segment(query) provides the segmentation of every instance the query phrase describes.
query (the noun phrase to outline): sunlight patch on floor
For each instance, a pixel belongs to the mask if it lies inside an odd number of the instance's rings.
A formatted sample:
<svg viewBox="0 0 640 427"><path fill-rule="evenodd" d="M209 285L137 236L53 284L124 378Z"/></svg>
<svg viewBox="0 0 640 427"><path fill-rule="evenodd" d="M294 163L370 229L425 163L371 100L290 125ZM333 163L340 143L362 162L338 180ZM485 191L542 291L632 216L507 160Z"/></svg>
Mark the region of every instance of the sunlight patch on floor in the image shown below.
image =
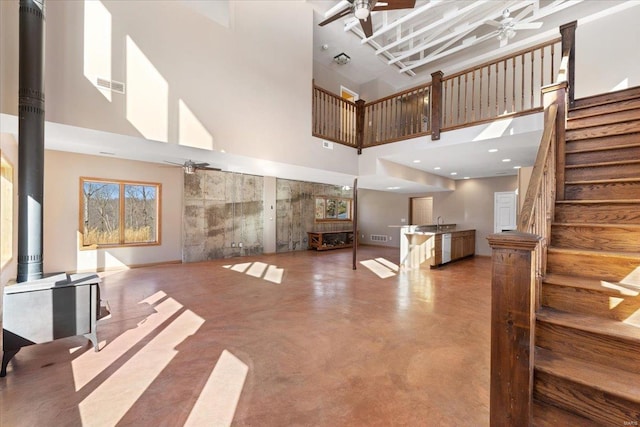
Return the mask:
<svg viewBox="0 0 640 427"><path fill-rule="evenodd" d="M199 396L184 426L203 426L207 425L224 426L230 426L232 422L248 371L248 366L230 352L224 350Z"/></svg>
<svg viewBox="0 0 640 427"><path fill-rule="evenodd" d="M375 274L379 277L383 279L397 275L390 268L374 259L369 260L365 260L360 262L360 264L366 267Z"/></svg>
<svg viewBox="0 0 640 427"><path fill-rule="evenodd" d="M260 278L273 283L281 284L284 273L284 269L277 266L259 262L248 263L244 263L224 266L222 267L230 270L246 274L253 277Z"/></svg>
<svg viewBox="0 0 640 427"><path fill-rule="evenodd" d="M128 330L120 335L103 348L102 343L100 352L88 351L79 356L71 362L76 392L80 390L111 365L168 319L184 307L173 298L169 298L154 307L156 313L150 315L139 322L136 328ZM158 292L145 300L154 303L160 300L164 292Z"/></svg>
<svg viewBox="0 0 640 427"><path fill-rule="evenodd" d="M400 271L399 270L399 266L396 264L384 258L375 258L376 261L382 264L392 270L396 272Z"/></svg>
<svg viewBox="0 0 640 427"><path fill-rule="evenodd" d="M118 369L106 379L78 405L83 425L116 425L168 365L177 354L176 347L200 328L204 320L190 310L186 310L181 314L146 345ZM181 306L171 298L165 302L173 307Z"/></svg>

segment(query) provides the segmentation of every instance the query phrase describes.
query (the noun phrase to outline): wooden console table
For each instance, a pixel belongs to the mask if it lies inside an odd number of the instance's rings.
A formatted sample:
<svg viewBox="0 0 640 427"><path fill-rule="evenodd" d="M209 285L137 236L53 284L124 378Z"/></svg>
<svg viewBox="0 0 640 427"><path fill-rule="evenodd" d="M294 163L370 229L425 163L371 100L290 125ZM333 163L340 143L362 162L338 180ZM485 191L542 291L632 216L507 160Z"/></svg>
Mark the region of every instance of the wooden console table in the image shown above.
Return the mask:
<svg viewBox="0 0 640 427"><path fill-rule="evenodd" d="M319 251L326 250L343 248L352 247L353 243L353 231L330 231L308 232L308 249L315 249Z"/></svg>

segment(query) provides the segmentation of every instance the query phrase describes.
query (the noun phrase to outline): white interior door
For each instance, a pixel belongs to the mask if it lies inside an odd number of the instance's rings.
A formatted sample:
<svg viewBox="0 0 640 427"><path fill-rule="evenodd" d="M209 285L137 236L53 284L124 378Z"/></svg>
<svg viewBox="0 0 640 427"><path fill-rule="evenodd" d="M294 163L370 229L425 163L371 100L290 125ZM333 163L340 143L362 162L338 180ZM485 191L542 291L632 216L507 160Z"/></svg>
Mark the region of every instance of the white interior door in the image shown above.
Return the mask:
<svg viewBox="0 0 640 427"><path fill-rule="evenodd" d="M494 193L494 232L497 233L508 230L517 230L517 196L515 191L513 192L498 192Z"/></svg>

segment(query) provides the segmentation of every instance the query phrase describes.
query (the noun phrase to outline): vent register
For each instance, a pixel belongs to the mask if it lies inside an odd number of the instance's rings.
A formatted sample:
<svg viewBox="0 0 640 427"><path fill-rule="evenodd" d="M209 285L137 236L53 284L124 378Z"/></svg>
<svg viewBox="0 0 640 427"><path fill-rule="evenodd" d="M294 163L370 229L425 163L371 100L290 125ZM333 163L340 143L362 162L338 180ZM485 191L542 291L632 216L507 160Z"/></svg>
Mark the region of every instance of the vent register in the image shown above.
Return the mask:
<svg viewBox="0 0 640 427"><path fill-rule="evenodd" d="M96 80L96 84L98 88L109 90L116 93L125 94L125 83L121 82L110 80L98 77Z"/></svg>
<svg viewBox="0 0 640 427"><path fill-rule="evenodd" d="M388 236L386 235L373 235L375 234L370 235L370 241L383 242L387 242L388 240Z"/></svg>

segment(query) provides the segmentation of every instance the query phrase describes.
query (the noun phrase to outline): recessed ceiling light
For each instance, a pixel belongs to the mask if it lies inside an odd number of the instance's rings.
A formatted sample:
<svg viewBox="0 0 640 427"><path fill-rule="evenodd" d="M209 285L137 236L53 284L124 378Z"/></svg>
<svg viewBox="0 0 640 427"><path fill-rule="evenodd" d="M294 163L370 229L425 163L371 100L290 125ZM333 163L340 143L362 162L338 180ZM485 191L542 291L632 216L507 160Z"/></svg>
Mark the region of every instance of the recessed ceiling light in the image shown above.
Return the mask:
<svg viewBox="0 0 640 427"><path fill-rule="evenodd" d="M421 160L417 159L412 161L414 162L412 163L421 163Z"/></svg>
<svg viewBox="0 0 640 427"><path fill-rule="evenodd" d="M512 168L516 169L520 169L522 167L520 166L515 166Z"/></svg>
<svg viewBox="0 0 640 427"><path fill-rule="evenodd" d="M463 178L465 179L466 180L467 180L471 178L467 176Z"/></svg>
<svg viewBox="0 0 640 427"><path fill-rule="evenodd" d="M498 151L498 149L494 148L490 149L489 148L488 152L493 153Z"/></svg>
<svg viewBox="0 0 640 427"><path fill-rule="evenodd" d="M452 172L449 174L453 176L457 175L457 172Z"/></svg>
<svg viewBox="0 0 640 427"><path fill-rule="evenodd" d="M389 190L396 190L402 188L398 186L391 186L386 188Z"/></svg>
<svg viewBox="0 0 640 427"><path fill-rule="evenodd" d="M434 170L439 170L442 168L438 167L434 167Z"/></svg>
<svg viewBox="0 0 640 427"><path fill-rule="evenodd" d="M504 158L506 159L502 159L502 162L509 162L512 160L508 158Z"/></svg>

